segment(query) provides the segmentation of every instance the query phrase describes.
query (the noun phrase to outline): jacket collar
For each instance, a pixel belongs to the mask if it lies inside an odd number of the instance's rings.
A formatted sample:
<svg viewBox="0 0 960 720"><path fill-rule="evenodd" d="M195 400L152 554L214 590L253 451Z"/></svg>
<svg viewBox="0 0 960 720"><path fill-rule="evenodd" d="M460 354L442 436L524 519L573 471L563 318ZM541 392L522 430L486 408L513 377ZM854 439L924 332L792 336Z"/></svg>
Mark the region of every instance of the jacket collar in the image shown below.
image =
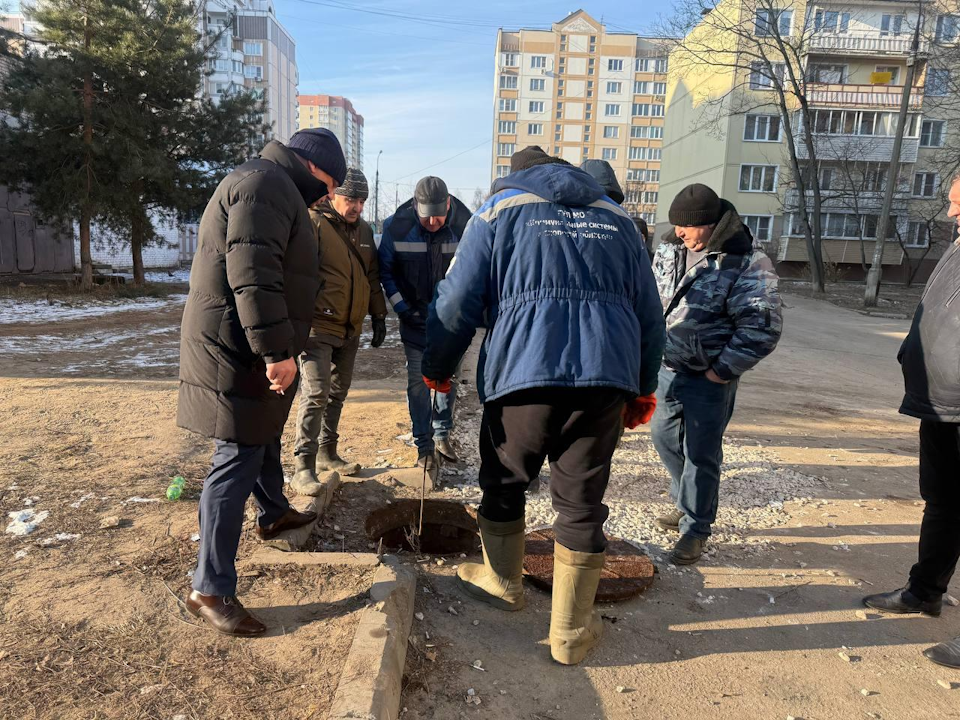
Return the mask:
<svg viewBox="0 0 960 720"><path fill-rule="evenodd" d="M274 163L284 169L296 186L307 206L311 206L328 192L326 185L311 174L300 160L298 156L278 141L272 140L259 153L260 158Z"/></svg>
<svg viewBox="0 0 960 720"><path fill-rule="evenodd" d="M334 207L328 199L321 202L315 206L316 211L333 224L346 227L350 227L352 223L348 223L345 219Z"/></svg>
<svg viewBox="0 0 960 720"><path fill-rule="evenodd" d="M745 254L751 251L753 244L752 238L735 207L728 201L721 198L721 205L723 213L707 244L706 249L708 253L714 253ZM672 228L661 237L661 241L677 245L683 244Z"/></svg>

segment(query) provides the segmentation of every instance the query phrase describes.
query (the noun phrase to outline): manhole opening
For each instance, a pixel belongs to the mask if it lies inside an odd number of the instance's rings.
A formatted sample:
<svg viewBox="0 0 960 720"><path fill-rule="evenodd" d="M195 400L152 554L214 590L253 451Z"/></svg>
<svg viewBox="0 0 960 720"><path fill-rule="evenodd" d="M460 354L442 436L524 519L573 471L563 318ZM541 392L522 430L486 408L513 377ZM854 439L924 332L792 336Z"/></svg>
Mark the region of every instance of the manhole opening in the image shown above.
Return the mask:
<svg viewBox="0 0 960 720"><path fill-rule="evenodd" d="M434 500L424 502L422 531L418 536L420 512L420 500L407 499L394 502L369 514L366 521L366 532L373 541L382 540L385 548L392 550L402 550L440 556L475 552L480 546L477 522L460 503Z"/></svg>

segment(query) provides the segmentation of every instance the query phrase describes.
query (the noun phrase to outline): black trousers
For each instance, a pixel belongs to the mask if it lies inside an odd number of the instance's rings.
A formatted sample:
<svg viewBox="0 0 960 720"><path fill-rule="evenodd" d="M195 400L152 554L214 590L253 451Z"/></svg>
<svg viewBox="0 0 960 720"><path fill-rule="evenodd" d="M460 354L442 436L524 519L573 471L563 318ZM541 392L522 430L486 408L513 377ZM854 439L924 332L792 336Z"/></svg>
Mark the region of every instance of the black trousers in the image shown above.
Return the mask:
<svg viewBox="0 0 960 720"><path fill-rule="evenodd" d="M920 421L920 465L919 472L920 492L925 504L920 534L918 562L911 568L909 590L919 598L925 600L937 599L946 592L960 557L960 424L931 421Z"/></svg>
<svg viewBox="0 0 960 720"><path fill-rule="evenodd" d="M514 521L524 516L526 488L538 475L545 459L549 459L551 470L550 486L553 505L559 516L554 526L557 541L570 550L594 553L601 552L607 547L602 527L608 515L608 508L602 502L610 476L611 460L622 432L622 413L626 398L622 391L609 388L537 388L517 392L485 404L480 435L481 466L479 480L483 495L479 512L485 519L496 522Z"/></svg>

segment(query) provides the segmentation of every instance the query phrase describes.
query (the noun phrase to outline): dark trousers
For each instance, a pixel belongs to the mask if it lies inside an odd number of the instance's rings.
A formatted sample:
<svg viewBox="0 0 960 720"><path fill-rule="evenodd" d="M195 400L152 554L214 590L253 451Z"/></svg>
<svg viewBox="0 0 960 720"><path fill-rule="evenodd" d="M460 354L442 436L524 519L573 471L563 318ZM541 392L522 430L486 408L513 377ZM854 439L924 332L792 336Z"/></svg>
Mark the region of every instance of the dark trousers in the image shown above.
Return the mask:
<svg viewBox="0 0 960 720"><path fill-rule="evenodd" d="M412 433L420 456L432 454L435 448L435 439L447 439L453 427L453 418L458 382L452 379L450 393L432 393L423 380L421 367L424 351L415 345L404 343L408 379L407 392L408 408L412 423ZM434 395L436 407L432 407Z"/></svg>
<svg viewBox="0 0 960 720"><path fill-rule="evenodd" d="M622 414L626 398L622 391L608 388L539 388L517 392L485 404L480 434L481 465L479 479L483 495L479 512L485 519L495 522L510 522L524 517L525 489L538 477L544 460L549 458L551 470L550 483L553 506L559 515L554 525L557 541L570 550L593 553L602 552L607 545L602 526L608 515L608 508L602 502L610 476L611 460L622 432Z"/></svg>
<svg viewBox="0 0 960 720"><path fill-rule="evenodd" d="M659 374L656 411L651 422L651 435L654 445L672 480L670 494L678 509L685 514L680 523L680 533L707 539L716 519L718 504L723 435L733 413L738 381L722 384L715 383L700 375L677 373L663 366Z"/></svg>
<svg viewBox="0 0 960 720"><path fill-rule="evenodd" d="M235 562L244 516L244 508L248 497L253 493L258 509L258 523L262 526L270 525L280 519L291 507L283 493L283 478L280 439L268 445L246 445L216 440L211 469L204 483L199 505L200 543L198 562L193 578L193 588L206 595L231 596L236 594L237 579Z"/></svg>
<svg viewBox="0 0 960 720"><path fill-rule="evenodd" d="M920 492L925 504L920 533L918 561L910 571L909 590L921 600L934 600L945 594L960 557L960 424L923 420L920 426L920 459L919 474Z"/></svg>
<svg viewBox="0 0 960 720"><path fill-rule="evenodd" d="M359 347L359 336L347 340L338 347L315 337L311 337L304 352L300 356L301 392L297 423L296 455L317 455L319 446L332 445L339 441L338 427L342 411L353 377L355 362Z"/></svg>

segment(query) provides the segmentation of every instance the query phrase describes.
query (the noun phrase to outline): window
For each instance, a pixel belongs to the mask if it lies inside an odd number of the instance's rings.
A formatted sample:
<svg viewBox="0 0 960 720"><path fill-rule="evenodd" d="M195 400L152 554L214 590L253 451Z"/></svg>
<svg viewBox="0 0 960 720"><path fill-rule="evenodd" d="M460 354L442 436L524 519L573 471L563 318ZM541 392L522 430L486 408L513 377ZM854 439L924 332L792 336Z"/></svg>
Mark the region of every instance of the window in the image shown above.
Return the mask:
<svg viewBox="0 0 960 720"><path fill-rule="evenodd" d="M514 98L501 98L499 101L499 108L500 112L516 112L517 106L517 100Z"/></svg>
<svg viewBox="0 0 960 720"><path fill-rule="evenodd" d="M773 165L741 165L739 188L740 192L774 192L776 184L777 166Z"/></svg>
<svg viewBox="0 0 960 720"><path fill-rule="evenodd" d="M882 192L885 188L886 184L887 172L886 168L872 167L864 171L863 182L864 190L871 192Z"/></svg>
<svg viewBox="0 0 960 720"><path fill-rule="evenodd" d="M508 157L512 156L515 152L516 143L498 143L497 148L497 157Z"/></svg>
<svg viewBox="0 0 960 720"><path fill-rule="evenodd" d="M771 238L772 216L764 215L745 215L740 218L748 227L754 237L762 242L769 242Z"/></svg>
<svg viewBox="0 0 960 720"><path fill-rule="evenodd" d="M258 80L262 80L263 74L263 67L259 65L244 65L244 77L248 78L252 78Z"/></svg>
<svg viewBox="0 0 960 720"><path fill-rule="evenodd" d="M533 69L542 69L546 67L546 56L542 55L535 55L531 57L531 62L530 67Z"/></svg>
<svg viewBox="0 0 960 720"><path fill-rule="evenodd" d="M497 165L496 170L496 178L502 178L506 176L510 173L510 165Z"/></svg>
<svg viewBox="0 0 960 720"><path fill-rule="evenodd" d="M260 42L243 42L243 54L249 56L263 56L263 44Z"/></svg>
<svg viewBox="0 0 960 720"><path fill-rule="evenodd" d="M936 192L938 184L938 178L937 173L926 172L916 173L914 177L913 192L913 196L918 197L933 197Z"/></svg>
<svg viewBox="0 0 960 720"><path fill-rule="evenodd" d="M642 169L627 169L626 180L631 181L645 182L647 178L647 171Z"/></svg>
<svg viewBox="0 0 960 720"><path fill-rule="evenodd" d="M650 116L650 104L644 103L634 103L632 106L632 116L637 117Z"/></svg>
<svg viewBox="0 0 960 720"><path fill-rule="evenodd" d="M237 74L242 74L244 66L242 62L237 61L233 60L232 63L232 71Z"/></svg>
<svg viewBox="0 0 960 720"><path fill-rule="evenodd" d="M780 142L780 118L776 115L768 115L748 114L745 118L745 123L743 139L746 141L765 142Z"/></svg>
<svg viewBox="0 0 960 720"><path fill-rule="evenodd" d="M945 121L941 121L927 120L922 122L920 137L920 146L925 147L942 147L944 143L945 131Z"/></svg>
<svg viewBox="0 0 960 720"><path fill-rule="evenodd" d="M654 73L666 73L668 70L668 58L659 58L655 60L654 67Z"/></svg>
<svg viewBox="0 0 960 720"><path fill-rule="evenodd" d="M503 134L516 134L517 125L516 121L509 121L501 120L498 124L498 133Z"/></svg>
<svg viewBox="0 0 960 720"><path fill-rule="evenodd" d="M622 59L608 59L608 71L613 72L619 72L623 71L623 64L624 64Z"/></svg>
<svg viewBox="0 0 960 720"><path fill-rule="evenodd" d="M648 58L636 58L636 66L635 68L636 72L649 72L651 65L651 60Z"/></svg>
<svg viewBox="0 0 960 720"><path fill-rule="evenodd" d="M610 103L605 105L605 116L620 116L621 112L621 108L620 104Z"/></svg>
<svg viewBox="0 0 960 720"><path fill-rule="evenodd" d="M629 160L646 160L649 148L645 147L631 147L629 150Z"/></svg>
<svg viewBox="0 0 960 720"><path fill-rule="evenodd" d="M655 95L662 96L666 94L667 84L662 82L654 82L653 85L653 94Z"/></svg>
<svg viewBox="0 0 960 720"><path fill-rule="evenodd" d="M854 110L815 110L814 115L814 133L819 134L844 135L869 135L889 137L895 135L896 125L896 113L890 112L858 111ZM908 114L905 130L905 137L917 137L919 125L919 116L915 114Z"/></svg>
<svg viewBox="0 0 960 720"><path fill-rule="evenodd" d="M229 90L229 83L216 83L215 88L215 94L227 94Z"/></svg>
<svg viewBox="0 0 960 720"><path fill-rule="evenodd" d="M231 68L231 64L229 60L218 59L213 62L213 69L217 71L229 72Z"/></svg>
<svg viewBox="0 0 960 720"><path fill-rule="evenodd" d="M943 43L953 42L957 40L958 34L958 28L960 28L960 16L952 15L943 15L937 18L936 37L936 41Z"/></svg>
<svg viewBox="0 0 960 720"><path fill-rule="evenodd" d="M619 138L620 134L620 128L617 126L604 126L603 131L603 137L606 139L614 139Z"/></svg>
<svg viewBox="0 0 960 720"><path fill-rule="evenodd" d="M515 53L502 53L501 58L502 62L501 63L503 67L519 67L519 55Z"/></svg>
<svg viewBox="0 0 960 720"><path fill-rule="evenodd" d="M534 78L530 80L530 91L545 91L545 79L539 78Z"/></svg>
<svg viewBox="0 0 960 720"><path fill-rule="evenodd" d="M499 86L501 90L508 89L518 89L518 76L514 75L500 75L500 82Z"/></svg>
<svg viewBox="0 0 960 720"><path fill-rule="evenodd" d="M880 73L890 73L890 81L886 84L898 85L900 76L900 66L884 66L876 66L875 72Z"/></svg>
<svg viewBox="0 0 960 720"><path fill-rule="evenodd" d="M755 24L755 35L762 37L766 37L773 36L778 33L782 37L787 37L791 34L793 10L760 9L756 11Z"/></svg>
<svg viewBox="0 0 960 720"><path fill-rule="evenodd" d="M651 117L663 117L665 112L665 106L662 104L652 104L651 107Z"/></svg>
<svg viewBox="0 0 960 720"><path fill-rule="evenodd" d="M751 70L749 78L750 88L754 90L763 90L773 88L775 79L782 85L785 72L785 65L782 63L773 63L769 65L761 61L751 62Z"/></svg>
<svg viewBox="0 0 960 720"><path fill-rule="evenodd" d="M659 193L656 191L645 191L643 194L643 204L656 204L658 201L658 197Z"/></svg>
<svg viewBox="0 0 960 720"><path fill-rule="evenodd" d="M656 222L656 212L641 212L640 217L650 226L655 226Z"/></svg>
<svg viewBox="0 0 960 720"><path fill-rule="evenodd" d="M925 94L931 96L943 96L947 94L950 82L950 70L942 68L929 68L927 76Z"/></svg>
<svg viewBox="0 0 960 720"><path fill-rule="evenodd" d="M820 189L828 191L836 189L835 188L836 169L832 167L821 167L819 174L819 181Z"/></svg>
<svg viewBox="0 0 960 720"><path fill-rule="evenodd" d="M881 18L881 29L880 33L881 37L892 36L899 36L901 33L904 19L904 15L897 15L883 14Z"/></svg>
<svg viewBox="0 0 960 720"><path fill-rule="evenodd" d="M544 131L544 127L542 123L529 123L528 126L528 135L543 135Z"/></svg>
<svg viewBox="0 0 960 720"><path fill-rule="evenodd" d="M650 131L650 139L663 139L663 126L651 126Z"/></svg>
<svg viewBox="0 0 960 720"><path fill-rule="evenodd" d="M631 126L631 138L640 139L645 139L650 137L651 126Z"/></svg>
<svg viewBox="0 0 960 720"><path fill-rule="evenodd" d="M620 94L622 91L622 82L615 82L611 81L607 82L606 91L609 94Z"/></svg>
<svg viewBox="0 0 960 720"><path fill-rule="evenodd" d="M846 12L816 10L814 18L814 32L846 34L848 31L850 14Z"/></svg>
<svg viewBox="0 0 960 720"><path fill-rule="evenodd" d="M616 160L618 153L617 148L602 148L602 160Z"/></svg>
<svg viewBox="0 0 960 720"><path fill-rule="evenodd" d="M908 233L904 243L905 247L914 248L925 248L929 246L930 242L930 228L926 222L910 221L908 228Z"/></svg>
<svg viewBox="0 0 960 720"><path fill-rule="evenodd" d="M811 82L821 83L842 84L846 82L847 69L845 65L829 64L809 64L807 72L807 80Z"/></svg>
<svg viewBox="0 0 960 720"><path fill-rule="evenodd" d="M530 113L535 114L542 114L545 110L545 105L544 101L530 101L528 107Z"/></svg>
<svg viewBox="0 0 960 720"><path fill-rule="evenodd" d="M647 181L651 183L659 183L660 179L660 170L647 170Z"/></svg>
<svg viewBox="0 0 960 720"><path fill-rule="evenodd" d="M634 94L646 95L651 94L651 83L646 81L634 81Z"/></svg>

